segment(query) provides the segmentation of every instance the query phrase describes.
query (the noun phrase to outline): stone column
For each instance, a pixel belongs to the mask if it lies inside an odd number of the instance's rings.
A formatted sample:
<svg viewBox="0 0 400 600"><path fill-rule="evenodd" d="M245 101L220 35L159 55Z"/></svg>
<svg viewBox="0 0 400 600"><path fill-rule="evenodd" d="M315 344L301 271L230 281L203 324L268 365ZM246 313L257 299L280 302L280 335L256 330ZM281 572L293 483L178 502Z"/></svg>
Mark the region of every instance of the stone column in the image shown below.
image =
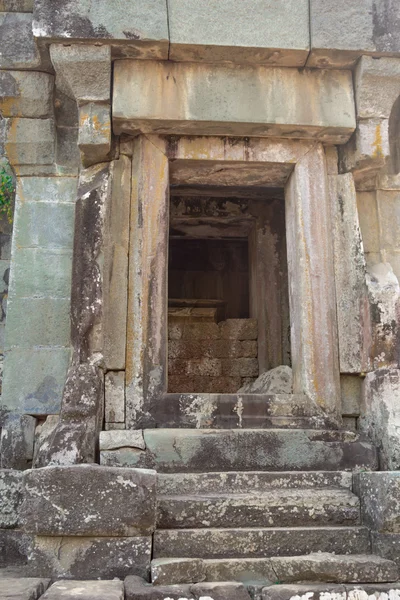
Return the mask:
<svg viewBox="0 0 400 600"><path fill-rule="evenodd" d="M325 157L323 147L319 145L309 151L296 165L285 190L290 312L291 316L291 335L292 363L294 382L294 393L303 393L323 408L332 419L334 424L339 425L341 421L341 410L336 305L332 241L332 231Z"/></svg>
<svg viewBox="0 0 400 600"><path fill-rule="evenodd" d="M144 136L136 138L133 155L132 178L130 252L128 303L126 386L126 420L127 428L151 427L152 420L150 409L153 402L158 400L167 390L167 288L169 216L169 189L168 160L164 153Z"/></svg>

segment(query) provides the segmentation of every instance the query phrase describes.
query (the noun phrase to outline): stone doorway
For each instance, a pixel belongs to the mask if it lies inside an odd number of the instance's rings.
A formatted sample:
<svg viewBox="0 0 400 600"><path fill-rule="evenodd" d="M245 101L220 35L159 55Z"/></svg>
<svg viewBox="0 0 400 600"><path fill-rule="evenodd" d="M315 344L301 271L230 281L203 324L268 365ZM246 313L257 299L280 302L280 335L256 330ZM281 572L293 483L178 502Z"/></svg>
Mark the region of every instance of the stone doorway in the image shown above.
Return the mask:
<svg viewBox="0 0 400 600"><path fill-rule="evenodd" d="M302 414L319 419L319 426L338 427L341 422L341 409L331 214L325 153L322 144L313 141L277 140L250 138L187 137L142 135L135 138L133 156L129 292L128 303L126 380L126 423L128 428L171 427L203 427L217 423L222 414L229 417L234 427L259 426L267 426L276 408L284 417L286 409L292 416L300 405ZM279 201L284 210L287 256L282 264L287 264L287 294L290 311L290 355L293 372L293 394L282 398L265 399L255 407L251 397L241 404L237 394L219 394L218 398L210 398L210 394L170 393L168 387L168 257L170 230L170 197L183 196L217 197L243 199L255 206L260 200L259 193L273 197L277 190L282 190ZM283 285L273 285L275 272L259 269L273 264L271 250L264 238L265 224L253 228L248 237L248 253L260 254L261 260L249 261L249 317L257 319L259 373L288 360L287 332L289 315L275 307L282 307ZM282 312L282 319L275 318Z"/></svg>
<svg viewBox="0 0 400 600"><path fill-rule="evenodd" d="M285 223L285 206L283 190L248 189L245 197L234 197L235 189L231 188L228 198L221 187L200 192L186 187L182 190L176 187L171 191L170 202L169 259L168 282L168 393L234 393L252 390L251 385L260 374L280 365L290 365L290 328Z"/></svg>

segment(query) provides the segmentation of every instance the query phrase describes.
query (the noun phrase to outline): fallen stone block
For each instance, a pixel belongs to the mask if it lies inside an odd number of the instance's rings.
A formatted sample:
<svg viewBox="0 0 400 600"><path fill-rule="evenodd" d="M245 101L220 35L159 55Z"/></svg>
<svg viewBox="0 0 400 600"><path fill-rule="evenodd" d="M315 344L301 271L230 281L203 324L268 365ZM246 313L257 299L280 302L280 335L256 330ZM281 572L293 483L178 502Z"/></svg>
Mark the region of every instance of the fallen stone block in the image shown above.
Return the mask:
<svg viewBox="0 0 400 600"><path fill-rule="evenodd" d="M124 593L123 582L119 581L60 581L53 584L42 597L42 600L76 600L77 596L81 600L124 600Z"/></svg>
<svg viewBox="0 0 400 600"><path fill-rule="evenodd" d="M151 564L151 580L154 585L167 585L176 584L195 583L203 581L206 579L204 564L202 560L194 558L163 558L161 559L154 559Z"/></svg>
<svg viewBox="0 0 400 600"><path fill-rule="evenodd" d="M19 510L22 500L22 472L20 471L5 469L0 469L0 528L12 528L18 526L19 516Z"/></svg>
<svg viewBox="0 0 400 600"><path fill-rule="evenodd" d="M128 575L134 575L149 579L152 541L150 536L125 537L56 537L36 536L29 554L29 567L31 575L40 576L48 575L55 579L63 578L68 579L111 579L117 577L122 579Z"/></svg>
<svg viewBox="0 0 400 600"><path fill-rule="evenodd" d="M239 389L237 393L288 394L293 394L293 385L292 368L283 365L270 370L260 375L254 382L246 384Z"/></svg>
<svg viewBox="0 0 400 600"><path fill-rule="evenodd" d="M44 593L50 584L50 579L26 578L0 578L0 600L37 600Z"/></svg>
<svg viewBox="0 0 400 600"><path fill-rule="evenodd" d="M21 512L24 525L26 531L37 535L120 536L132 536L151 533L155 530L156 472L147 470L103 468L91 464L66 467L48 467L24 473L24 500Z"/></svg>

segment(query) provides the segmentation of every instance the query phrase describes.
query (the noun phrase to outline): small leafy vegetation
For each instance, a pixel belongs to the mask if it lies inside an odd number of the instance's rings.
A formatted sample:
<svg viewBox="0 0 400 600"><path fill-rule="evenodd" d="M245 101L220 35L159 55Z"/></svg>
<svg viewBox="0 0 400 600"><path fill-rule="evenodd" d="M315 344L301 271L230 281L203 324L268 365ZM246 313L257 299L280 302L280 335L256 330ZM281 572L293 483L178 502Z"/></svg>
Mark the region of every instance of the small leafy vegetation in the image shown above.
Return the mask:
<svg viewBox="0 0 400 600"><path fill-rule="evenodd" d="M9 222L12 223L13 217L13 201L14 197L15 189L14 179L10 168L3 164L0 164L0 215L5 214Z"/></svg>

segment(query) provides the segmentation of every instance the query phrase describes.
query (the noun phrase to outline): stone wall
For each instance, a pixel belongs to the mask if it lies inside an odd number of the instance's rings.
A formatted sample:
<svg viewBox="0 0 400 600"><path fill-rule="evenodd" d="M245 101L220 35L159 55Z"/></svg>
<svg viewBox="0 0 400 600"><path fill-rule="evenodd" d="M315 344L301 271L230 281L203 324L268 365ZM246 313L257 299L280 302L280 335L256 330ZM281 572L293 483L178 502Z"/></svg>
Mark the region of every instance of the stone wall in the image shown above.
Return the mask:
<svg viewBox="0 0 400 600"><path fill-rule="evenodd" d="M253 319L229 319L220 323L210 322L192 322L186 323L169 318L168 339L168 393L190 393L194 392L213 393L235 393L246 383L253 381L259 374L257 355L258 350L257 345L257 321Z"/></svg>

